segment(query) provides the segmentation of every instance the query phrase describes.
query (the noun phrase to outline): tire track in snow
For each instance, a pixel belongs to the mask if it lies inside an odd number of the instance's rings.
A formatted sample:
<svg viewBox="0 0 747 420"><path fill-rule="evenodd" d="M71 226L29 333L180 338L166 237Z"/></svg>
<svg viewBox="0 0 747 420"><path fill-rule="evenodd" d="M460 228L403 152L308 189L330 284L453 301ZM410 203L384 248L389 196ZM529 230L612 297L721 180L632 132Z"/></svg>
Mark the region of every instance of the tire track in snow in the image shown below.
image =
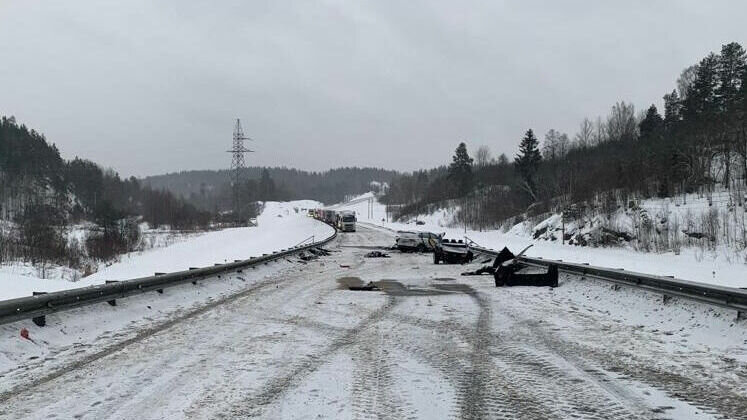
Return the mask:
<svg viewBox="0 0 747 420"><path fill-rule="evenodd" d="M602 371L612 372L648 385L663 392L673 399L685 402L710 413L731 418L742 418L747 410L747 398L737 391L744 389L739 369L732 369L728 366L703 366L692 360L693 354L682 355L672 354L664 350L658 350L650 345L651 336L636 336L637 332L623 326L623 341L629 344L624 347L592 347L577 340L568 340L548 330L546 324L540 323L520 310L510 310L502 312L518 326L516 333L532 348L556 355L577 368L610 392L624 400L627 396L633 409L646 405L636 397L630 398L630 393L625 389L630 385L625 383L618 385L619 381ZM710 373L714 368L733 373L736 377L721 383L713 381ZM598 321L585 313L571 313L575 323L592 326ZM618 337L604 330L601 336L592 341L600 342L616 342ZM645 353L633 351L637 343L648 349ZM669 359L684 356L683 363L668 363ZM601 333L594 328L588 328L589 333ZM535 305L534 301L521 303ZM649 412L648 418L655 416ZM524 313L525 317L517 316Z"/></svg>
<svg viewBox="0 0 747 420"><path fill-rule="evenodd" d="M414 418L415 412L408 400L392 392L395 367L387 349L391 345L388 334L384 332L382 323L388 314L383 314L381 318L369 328L361 334L360 339L352 350L355 366L352 393L353 418ZM390 301L401 299L393 296L387 296Z"/></svg>
<svg viewBox="0 0 747 420"><path fill-rule="evenodd" d="M191 310L153 326L142 329L133 336L82 358L33 380L19 385L0 394L0 404L21 394L25 394L40 386L50 382L60 377L75 371L125 349L130 346L167 330L181 323L197 317L223 305L251 295L278 283L276 279L269 279L253 285L246 289L235 294L223 297L208 303L196 309Z"/></svg>
<svg viewBox="0 0 747 420"><path fill-rule="evenodd" d="M378 308L354 327L335 339L321 352L305 357L291 367L289 371L282 375L272 378L256 393L246 396L226 409L219 417L224 418L244 418L261 416L264 410L280 399L287 391L291 389L303 379L327 362L333 355L342 350L356 345L362 333L376 323L380 321L385 314L393 309L396 304L394 299L389 298L382 307Z"/></svg>
<svg viewBox="0 0 747 420"><path fill-rule="evenodd" d="M460 391L457 397L460 411L453 416L461 418L529 417L534 418L575 416L579 418L643 418L647 409L637 404L632 406L629 400L620 401L619 395L612 395L589 378L568 369L555 355L538 352L537 343L517 340L512 330L503 335L483 331L482 344L489 352L488 360L484 359L479 348L475 349L475 329L453 321L432 321L405 315L399 315L395 317L401 323L421 328L425 331L442 331L435 341L449 344L434 343L432 348L408 345L404 348L416 356L424 356L427 362L442 370L445 376L455 382ZM472 344L470 351L455 351L459 346L459 339ZM455 376L450 372L465 372ZM485 394L476 394L475 389ZM474 378L477 371L481 375Z"/></svg>

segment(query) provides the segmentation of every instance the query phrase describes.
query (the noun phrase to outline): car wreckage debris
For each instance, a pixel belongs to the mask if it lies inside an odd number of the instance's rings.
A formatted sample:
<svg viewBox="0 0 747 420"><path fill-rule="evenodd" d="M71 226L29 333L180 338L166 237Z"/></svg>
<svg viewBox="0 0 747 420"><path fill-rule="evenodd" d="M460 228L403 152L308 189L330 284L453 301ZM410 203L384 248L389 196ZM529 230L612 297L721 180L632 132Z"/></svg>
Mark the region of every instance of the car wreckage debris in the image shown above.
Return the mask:
<svg viewBox="0 0 747 420"><path fill-rule="evenodd" d="M365 258L390 258L389 254L379 251L373 251L364 255Z"/></svg>
<svg viewBox="0 0 747 420"><path fill-rule="evenodd" d="M528 265L520 262L517 256L512 253L506 246L499 253L491 266L484 266L475 271L460 273L464 276L489 274L494 276L496 287L507 286L534 286L541 287L545 286L554 287L558 287L558 266L553 264L549 266L547 272L543 273L520 273L520 271L526 269ZM526 247L519 255L520 257L526 251Z"/></svg>
<svg viewBox="0 0 747 420"><path fill-rule="evenodd" d="M359 286L349 286L349 290L354 291L377 291L381 290L377 285L372 282Z"/></svg>

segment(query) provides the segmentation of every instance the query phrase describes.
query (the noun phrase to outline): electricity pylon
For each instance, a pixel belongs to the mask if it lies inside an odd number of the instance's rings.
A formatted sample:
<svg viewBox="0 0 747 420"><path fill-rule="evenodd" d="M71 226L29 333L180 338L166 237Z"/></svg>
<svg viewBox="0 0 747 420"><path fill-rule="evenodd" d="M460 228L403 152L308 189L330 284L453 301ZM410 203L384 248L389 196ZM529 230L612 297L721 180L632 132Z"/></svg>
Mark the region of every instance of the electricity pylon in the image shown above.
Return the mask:
<svg viewBox="0 0 747 420"><path fill-rule="evenodd" d="M251 138L245 137L239 119L237 119L233 134L233 148L227 152L232 153L231 174L231 179L233 194L233 215L235 220L239 220L242 215L242 205L240 192L242 177L245 167L245 153L254 152L244 147L244 140L252 140Z"/></svg>

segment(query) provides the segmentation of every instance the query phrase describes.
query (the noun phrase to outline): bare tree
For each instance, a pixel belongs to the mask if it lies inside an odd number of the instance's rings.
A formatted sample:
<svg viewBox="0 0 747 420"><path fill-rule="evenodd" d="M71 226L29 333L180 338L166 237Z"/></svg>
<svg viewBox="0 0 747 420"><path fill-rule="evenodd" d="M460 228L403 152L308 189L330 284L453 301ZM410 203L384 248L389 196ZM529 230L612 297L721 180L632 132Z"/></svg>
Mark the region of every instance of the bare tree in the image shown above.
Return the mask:
<svg viewBox="0 0 747 420"><path fill-rule="evenodd" d="M618 141L634 139L637 134L637 120L635 114L635 110L633 104L627 104L623 101L614 104L607 119L607 134L610 141Z"/></svg>
<svg viewBox="0 0 747 420"><path fill-rule="evenodd" d="M693 84L696 79L698 70L698 63L688 67L683 70L680 75L676 82L680 100L684 100L687 96Z"/></svg>
<svg viewBox="0 0 747 420"><path fill-rule="evenodd" d="M601 117L597 117L594 127L593 141L593 145L598 145L603 143L608 140L608 136L606 124L602 121Z"/></svg>
<svg viewBox="0 0 747 420"><path fill-rule="evenodd" d="M549 160L562 158L566 155L570 147L570 142L567 134L559 132L551 128L546 134L542 152L544 158Z"/></svg>
<svg viewBox="0 0 747 420"><path fill-rule="evenodd" d="M576 134L574 138L575 147L584 148L590 147L593 143L594 133L594 129L593 124L588 118L584 118L580 125L579 130Z"/></svg>
<svg viewBox="0 0 747 420"><path fill-rule="evenodd" d="M475 155L475 165L478 167L485 167L491 163L492 157L490 150L488 146L482 145L476 150Z"/></svg>

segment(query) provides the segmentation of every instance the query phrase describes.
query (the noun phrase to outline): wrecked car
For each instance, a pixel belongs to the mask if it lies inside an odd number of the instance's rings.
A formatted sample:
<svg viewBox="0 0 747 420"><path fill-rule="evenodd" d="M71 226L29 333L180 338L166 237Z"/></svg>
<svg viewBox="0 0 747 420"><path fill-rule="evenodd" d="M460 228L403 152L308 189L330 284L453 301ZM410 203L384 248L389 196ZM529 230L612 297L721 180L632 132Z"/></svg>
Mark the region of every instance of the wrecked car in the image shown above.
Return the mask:
<svg viewBox="0 0 747 420"><path fill-rule="evenodd" d="M495 283L496 287L509 286L536 286L540 287L545 286L554 287L558 287L558 267L555 263L550 265L545 273L522 273L521 271L526 269L530 266L517 259L530 247L525 248L518 256L513 255L505 246L494 263L496 267L494 274Z"/></svg>
<svg viewBox="0 0 747 420"><path fill-rule="evenodd" d="M463 240L447 239L440 237L436 240L432 240L432 244L434 251L434 264L438 264L441 262L448 264L464 264L471 261L474 256L467 243L466 244Z"/></svg>
<svg viewBox="0 0 747 420"><path fill-rule="evenodd" d="M518 255L514 255L506 246L500 251L491 266L484 266L475 271L462 273L462 275L479 275L488 274L494 276L496 287L509 286L541 286L558 287L558 266L552 263L544 273L527 273L522 271L530 267L528 264L522 263L519 259L531 245L522 250Z"/></svg>
<svg viewBox="0 0 747 420"><path fill-rule="evenodd" d="M443 234L437 234L429 232L398 231L395 240L395 247L401 251L406 252L429 252L433 250L433 245L437 240L441 238Z"/></svg>

